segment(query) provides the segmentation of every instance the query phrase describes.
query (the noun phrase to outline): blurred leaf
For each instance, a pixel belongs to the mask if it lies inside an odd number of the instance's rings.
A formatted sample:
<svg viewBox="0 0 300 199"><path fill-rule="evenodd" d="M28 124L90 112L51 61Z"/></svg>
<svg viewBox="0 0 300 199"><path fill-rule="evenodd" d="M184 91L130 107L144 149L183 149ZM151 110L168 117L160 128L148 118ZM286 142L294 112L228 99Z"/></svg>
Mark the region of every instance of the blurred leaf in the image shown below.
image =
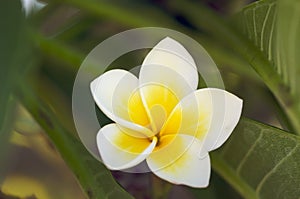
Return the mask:
<svg viewBox="0 0 300 199"><path fill-rule="evenodd" d="M53 59L57 59L62 60L65 64L66 68L70 71L76 71L84 59L84 54L63 44L58 41L52 39L48 39L36 33L33 33L32 36L36 43L42 51L52 58Z"/></svg>
<svg viewBox="0 0 300 199"><path fill-rule="evenodd" d="M28 65L28 60L30 56L31 49L28 43L28 39L26 30L25 17L22 11L20 1L3 0L5 1L1 1L0 12L0 25L1 29L0 34L0 78L1 82L0 87L0 105L1 109L0 114L0 160L7 151L5 148L7 145L7 139L12 129L11 128L14 118L14 111L15 101L11 95L12 91L20 80L20 78L24 73Z"/></svg>
<svg viewBox="0 0 300 199"><path fill-rule="evenodd" d="M23 17L21 13L21 8L16 1L11 1L7 0L7 1L2 2L0 9L0 26L2 27L0 33L0 58L1 62L0 73L0 78L2 82L0 85L0 104L3 108L0 114L0 136L3 132L2 131L5 116L8 111L7 106L9 102L9 97L14 84L15 78L17 75L18 70L17 69L19 66L14 63L14 59L19 57L15 57L15 54L19 46L18 42L20 38L20 29L23 30ZM3 19L11 18L11 20L3 20Z"/></svg>
<svg viewBox="0 0 300 199"><path fill-rule="evenodd" d="M17 108L16 109L16 117L14 125L14 131L18 132L19 134L26 135L33 135L41 131L41 129L39 125L32 119L30 114L27 112L25 108L18 104Z"/></svg>
<svg viewBox="0 0 300 199"><path fill-rule="evenodd" d="M48 106L39 98L34 94L29 85L27 87L23 86L22 91L19 95L21 101L28 110L40 125L46 132L55 145L67 164L76 176L85 192L90 199L99 198L106 198L110 199L119 198L127 199L128 198L133 198L117 184L113 178L109 170L101 163L94 158L90 154L82 144L82 143L69 133L61 124L49 106Z"/></svg>
<svg viewBox="0 0 300 199"><path fill-rule="evenodd" d="M10 156L9 156L1 162L1 167L5 167L9 168L5 174L5 179L2 185L1 190L6 194L17 196L23 199L28 196L34 195L38 199L68 198L85 199L87 198L80 188L78 183L76 182L73 174L67 166L49 141L42 130L34 128L32 133L23 135L16 132L12 133L10 140ZM27 122L34 123L32 116L27 116Z"/></svg>
<svg viewBox="0 0 300 199"><path fill-rule="evenodd" d="M289 113L291 109L299 114L294 116L294 113L290 113L290 118L298 131L300 127L299 119L300 113L300 104L298 99L300 96L300 81L299 77L300 73L300 57L298 56L300 53L300 42L299 38L300 30L300 5L299 1L291 0L262 0L248 6L241 11L236 18L237 20L238 27L258 48L264 55L269 62L268 66L278 73L283 81L284 85L286 86L287 92L291 97L284 105Z"/></svg>
<svg viewBox="0 0 300 199"><path fill-rule="evenodd" d="M21 198L17 197L3 193L0 189L0 198L5 199L19 199ZM26 197L23 199L34 199L36 198L29 196L31 197Z"/></svg>
<svg viewBox="0 0 300 199"><path fill-rule="evenodd" d="M243 119L233 133L230 138L222 148L211 155L213 169L229 182L229 183L239 191L242 196L248 199L254 199L258 198L263 199L291 199L298 198L300 194L300 144L300 138L273 127L256 122L247 119Z"/></svg>
<svg viewBox="0 0 300 199"><path fill-rule="evenodd" d="M287 85L289 85L290 91L298 100L300 96L300 78L299 80L300 72L300 48L300 41L299 37L300 33L300 2L297 0L278 0L278 19L276 33L276 39L277 49L279 50L279 54L277 60L275 60L278 69L280 70L277 72L281 73ZM300 105L298 102L298 109L300 109Z"/></svg>
<svg viewBox="0 0 300 199"><path fill-rule="evenodd" d="M163 14L156 9L152 8L152 10L150 6L145 7L142 3L137 2L131 3L132 2L112 1L104 1L88 0L84 1L78 0L64 0L65 3L75 6L85 11L90 14L100 17L108 18L125 25L132 27L158 26L164 25L168 27L172 26L174 23L170 18L166 18ZM149 13L153 13L152 17L144 17L145 12Z"/></svg>

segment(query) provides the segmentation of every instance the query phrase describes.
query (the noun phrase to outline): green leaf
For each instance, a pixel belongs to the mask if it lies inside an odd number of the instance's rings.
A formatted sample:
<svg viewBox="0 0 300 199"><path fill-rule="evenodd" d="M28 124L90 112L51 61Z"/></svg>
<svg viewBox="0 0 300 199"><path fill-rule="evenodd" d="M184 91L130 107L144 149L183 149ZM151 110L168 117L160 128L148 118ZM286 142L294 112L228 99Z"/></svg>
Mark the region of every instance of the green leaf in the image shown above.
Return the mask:
<svg viewBox="0 0 300 199"><path fill-rule="evenodd" d="M19 31L18 28L20 26L22 17L20 11L16 11L16 3L10 3L13 1L7 1L1 5L0 10L0 15L1 19L12 16L12 22L17 24L12 26L4 20L1 20L0 23L1 27L3 27L0 33L0 43L1 41L0 50L0 55L1 65L0 70L1 70L0 74L0 78L2 82L0 85L0 105L5 109L0 112L0 123L1 135L2 133L2 128L7 110L6 109L9 99L10 93L12 89L13 85L13 78L16 74L16 70L14 65L11 64L14 58L14 53L18 45L16 41L16 37L18 37L15 33ZM12 9L12 12L8 12L8 9Z"/></svg>
<svg viewBox="0 0 300 199"><path fill-rule="evenodd" d="M261 198L262 199L291 199L298 198L300 194L300 144L300 138L296 136L287 133L279 129L246 119L242 119L230 138L222 148L211 155L213 169L224 178L246 198L251 199Z"/></svg>
<svg viewBox="0 0 300 199"><path fill-rule="evenodd" d="M246 7L241 13L237 15L235 20L228 20L228 18L221 16L208 8L198 4L194 4L187 1L182 1L178 0L171 4L177 12L181 12L198 28L212 35L217 40L225 45L232 51L236 53L247 61L262 79L277 99L284 110L286 116L290 120L293 127L294 133L300 134L300 125L299 121L300 115L300 104L298 98L291 94L290 87L286 84L284 80L273 65L275 64L273 53L271 57L260 49L272 49L273 52L286 53L273 44L275 35L269 36L263 36L263 41L258 36L261 32L265 35L272 32L272 29L279 29L277 28L272 28L273 21L268 18L274 16L272 9L273 9L272 4L276 1L270 0L258 1ZM296 3L296 0L289 0L289 5L299 8L299 3ZM294 14L295 19L295 21L299 21L299 15ZM267 13L269 13L265 21L264 18ZM247 35L242 33L242 32L248 31ZM254 12L259 14L250 14ZM269 11L267 7L271 7ZM277 21L273 22L277 25ZM251 34L251 38L247 36ZM270 48L268 44L272 44ZM286 66L290 68L292 66ZM264 31L262 30L264 26Z"/></svg>
<svg viewBox="0 0 300 199"><path fill-rule="evenodd" d="M252 41L257 48L264 54L264 58L268 60L268 65L259 67L268 67L273 69L280 77L282 82L281 88L286 90L279 93L282 104L286 110L293 124L298 131L300 130L299 118L300 114L300 104L298 99L300 96L300 81L299 77L300 73L300 56L296 56L300 54L300 41L298 37L300 33L300 5L299 1L291 0L262 0L249 5L240 12L236 18L237 20L238 28L248 39Z"/></svg>
<svg viewBox="0 0 300 199"><path fill-rule="evenodd" d="M125 2L123 1L102 1L88 0L84 1L76 0L62 0L66 3L77 7L83 10L92 15L103 18L108 18L115 21L130 27L160 26L164 25L168 27L172 26L175 22L164 16L163 12L161 12L150 5L146 7L141 3L137 2L133 3L130 1ZM153 13L151 18L143 16L148 12Z"/></svg>
<svg viewBox="0 0 300 199"><path fill-rule="evenodd" d="M292 95L299 96L300 92L299 86L300 84L300 80L298 77L300 74L300 59L298 55L300 52L299 45L300 47L300 41L298 37L300 33L300 5L299 1L289 0L280 1L272 0L262 0L243 9L238 18L240 22L239 28L242 29L244 34L246 34L249 39L253 41L258 48L263 52L270 62L272 66L282 78L284 82L289 88Z"/></svg>
<svg viewBox="0 0 300 199"><path fill-rule="evenodd" d="M211 174L209 185L208 187L204 189L194 188L187 188L196 198L213 199L227 198L234 199L239 199L241 198L240 194L238 194L234 188L229 185L226 181L219 176L216 172L212 171Z"/></svg>
<svg viewBox="0 0 300 199"><path fill-rule="evenodd" d="M117 184L110 172L104 165L91 156L91 155L82 144L82 143L63 127L50 107L40 98L36 94L29 84L22 85L22 89L18 95L21 101L25 107L44 130L53 142L67 164L76 176L85 192L90 199L103 199L101 198L112 199L116 198L129 199L133 198L128 193Z"/></svg>
<svg viewBox="0 0 300 199"><path fill-rule="evenodd" d="M279 55L276 63L278 68L280 68L285 81L289 85L291 93L298 99L300 96L300 81L299 77L300 73L300 56L299 58L300 50L300 41L299 37L300 33L300 2L295 0L278 0L278 19L276 32L277 37L276 38L277 49L279 49Z"/></svg>
<svg viewBox="0 0 300 199"><path fill-rule="evenodd" d="M25 15L22 13L20 1L5 0L1 2L0 11L0 25L1 29L0 34L0 81L1 79L0 88L0 105L1 109L0 114L0 160L2 155L7 155L7 151L6 148L7 144L7 140L12 129L12 124L14 120L14 113L15 101L12 97L11 94L20 80L26 69L28 65L28 60L31 49L28 43L28 38L26 32Z"/></svg>
<svg viewBox="0 0 300 199"><path fill-rule="evenodd" d="M65 45L58 41L51 39L46 38L43 36L37 33L32 33L32 35L31 35L33 39L39 47L41 51L47 54L50 58L55 59L62 60L64 63L65 68L69 71L76 71L84 59L85 55L82 53ZM56 67L55 65L51 67Z"/></svg>

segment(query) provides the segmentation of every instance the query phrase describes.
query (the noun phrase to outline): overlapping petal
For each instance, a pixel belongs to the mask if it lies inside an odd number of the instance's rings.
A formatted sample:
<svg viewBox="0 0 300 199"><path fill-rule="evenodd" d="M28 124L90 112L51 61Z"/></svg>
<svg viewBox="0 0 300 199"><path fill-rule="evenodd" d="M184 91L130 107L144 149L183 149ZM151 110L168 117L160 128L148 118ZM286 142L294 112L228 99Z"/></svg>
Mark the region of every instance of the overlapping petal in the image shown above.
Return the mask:
<svg viewBox="0 0 300 199"><path fill-rule="evenodd" d="M197 155L203 143L198 139L192 136L182 134L178 135L166 135L161 138L160 142L167 142L167 145L154 150L146 160L149 167L152 172L161 178L175 184L180 184L187 185L193 187L205 187L209 184L210 170L210 160L208 154L202 158Z"/></svg>
<svg viewBox="0 0 300 199"><path fill-rule="evenodd" d="M159 42L147 55L142 65L139 76L139 80L141 95L146 109L152 125L152 130L156 132L160 131L162 125L169 116L171 112L176 105L182 98L195 90L198 84L198 75L194 60L184 47L176 41L170 38L166 38Z"/></svg>
<svg viewBox="0 0 300 199"><path fill-rule="evenodd" d="M236 126L240 118L242 110L243 101L236 96L224 90L219 89L215 89L209 88L204 92L210 92L212 100L212 106L213 110L212 114L212 118L209 130L206 135L204 143L203 152L205 155L205 151L211 151L221 146L229 137Z"/></svg>
<svg viewBox="0 0 300 199"><path fill-rule="evenodd" d="M150 84L152 85L147 85L140 88L141 95L146 111L147 109L148 116L150 119L151 124L151 128L154 133L158 133L168 117L176 105L179 101L179 100L175 94L169 89L163 85L158 85Z"/></svg>
<svg viewBox="0 0 300 199"><path fill-rule="evenodd" d="M153 139L151 140L143 138L139 138L126 134L129 132L124 132L123 128L119 128L118 124L109 124L100 129L97 135L97 143L100 154L102 159L104 163L109 169L114 170L121 170L133 167L137 165L147 158L154 149L158 139Z"/></svg>
<svg viewBox="0 0 300 199"><path fill-rule="evenodd" d="M150 125L147 114L144 108L139 92L137 91L138 85L138 79L132 74L127 71L118 69L116 70L112 70L105 73L92 81L91 86L91 91L95 101L100 109L111 119L117 123L123 126L133 130L139 132L139 134L133 136L146 136L151 137L154 133L148 129L146 125Z"/></svg>
<svg viewBox="0 0 300 199"><path fill-rule="evenodd" d="M208 152L220 147L228 138L239 121L242 107L242 100L227 91L215 88L208 88L196 90L198 83L198 75L196 66L192 57L182 45L170 38L165 38L156 45L145 58L140 71L139 80L132 74L124 70L113 70L105 73L91 83L91 91L98 106L107 116L117 123L108 125L99 130L97 137L97 144L104 163L111 170L122 170L134 167L146 159L149 168L158 176L172 183L187 185L193 187L205 187L209 184L210 170L210 161Z"/></svg>
<svg viewBox="0 0 300 199"><path fill-rule="evenodd" d="M237 124L241 114L242 104L242 100L230 93L224 90L213 88L207 88L198 90L184 98L174 109L161 131L161 136L171 134L177 134L175 133L185 134L196 137L201 140L204 140L204 146L203 151L204 155L208 151L214 150L223 144L228 138Z"/></svg>

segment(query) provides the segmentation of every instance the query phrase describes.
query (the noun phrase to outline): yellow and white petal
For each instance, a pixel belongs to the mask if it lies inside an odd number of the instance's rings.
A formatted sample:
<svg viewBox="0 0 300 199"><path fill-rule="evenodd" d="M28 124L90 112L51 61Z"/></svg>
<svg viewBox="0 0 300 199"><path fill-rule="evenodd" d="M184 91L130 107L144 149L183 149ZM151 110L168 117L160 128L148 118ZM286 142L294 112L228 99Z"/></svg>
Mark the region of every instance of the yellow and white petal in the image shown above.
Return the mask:
<svg viewBox="0 0 300 199"><path fill-rule="evenodd" d="M210 173L210 161L208 153L207 155L201 158L199 156L199 150L202 146L202 142L194 137L186 135L181 134L174 137L174 135L167 135L161 138L160 142L166 142L163 139L171 140L171 143L157 149L146 159L149 167L152 172L159 177L172 183L177 184L181 184L193 187L207 187L209 183Z"/></svg>
<svg viewBox="0 0 300 199"><path fill-rule="evenodd" d="M165 85L169 85L165 82L173 83L170 80L174 81L173 76L175 74L180 75L189 85L189 87L195 90L198 85L198 77L197 68L195 63L192 57L186 49L178 42L168 37L160 41L147 55L143 62L139 77L139 78L142 83L151 82L163 83ZM160 69L158 68L162 66L172 69L175 73L171 72L170 74L170 70ZM164 78L156 78L158 75ZM153 68L148 68L149 66L153 66Z"/></svg>
<svg viewBox="0 0 300 199"><path fill-rule="evenodd" d="M200 89L184 98L176 107L173 111L162 129L160 136L179 133L197 137L199 139L204 141L202 153L206 154L207 151L213 150L221 146L228 138L238 122L241 114L242 104L242 100L225 90L213 88L206 88L204 89Z"/></svg>
<svg viewBox="0 0 300 199"><path fill-rule="evenodd" d="M176 105L179 101L179 100L175 94L169 89L163 85L155 85L151 84L153 85L147 85L140 88L140 92L142 99L144 105L148 114L148 118L150 119L152 130L153 132L158 133L168 117Z"/></svg>
<svg viewBox="0 0 300 199"><path fill-rule="evenodd" d="M179 100L195 90L195 88L190 85L186 80L184 76L183 72L177 71L173 68L169 66L159 65L154 65L147 64L149 65L143 65L140 71L139 80L139 84L142 89L142 87L146 87L149 85L159 85L164 87L171 91ZM196 76L198 71L194 71Z"/></svg>
<svg viewBox="0 0 300 199"><path fill-rule="evenodd" d="M153 134L147 127L150 123L139 93L137 90L138 86L138 79L132 74L127 71L123 70L116 69L107 72L99 76L99 77L92 81L90 86L93 97L99 108L111 119L117 123L125 127L136 131L142 133L134 136L152 136Z"/></svg>
<svg viewBox="0 0 300 199"><path fill-rule="evenodd" d="M209 88L202 92L210 92L212 97L212 108L213 106L212 115L212 119L210 127L208 132L205 138L204 143L203 151L200 153L206 153L206 151L211 151L220 147L229 137L233 131L237 124L241 116L242 108L243 104L243 100L234 95L226 91L221 89Z"/></svg>
<svg viewBox="0 0 300 199"><path fill-rule="evenodd" d="M152 130L155 132L159 132L166 119L167 119L172 110L180 100L197 88L198 82L198 75L196 66L194 60L185 48L175 40L167 37L161 41L149 52L144 61L141 68L139 78L139 82L142 99L146 108L151 124Z"/></svg>
<svg viewBox="0 0 300 199"><path fill-rule="evenodd" d="M120 170L127 169L133 167L137 165L146 159L153 150L157 142L156 138L150 140L147 138L139 138L131 136L121 130L124 128L119 128L118 124L109 124L100 129L97 135L97 145L103 162L109 169L114 170Z"/></svg>
<svg viewBox="0 0 300 199"><path fill-rule="evenodd" d="M199 140L203 140L207 133L210 127L212 119L212 97L209 92L203 89L194 92L190 94L181 100L176 106L173 110L160 132L160 136L176 134L183 134L193 136L199 139Z"/></svg>

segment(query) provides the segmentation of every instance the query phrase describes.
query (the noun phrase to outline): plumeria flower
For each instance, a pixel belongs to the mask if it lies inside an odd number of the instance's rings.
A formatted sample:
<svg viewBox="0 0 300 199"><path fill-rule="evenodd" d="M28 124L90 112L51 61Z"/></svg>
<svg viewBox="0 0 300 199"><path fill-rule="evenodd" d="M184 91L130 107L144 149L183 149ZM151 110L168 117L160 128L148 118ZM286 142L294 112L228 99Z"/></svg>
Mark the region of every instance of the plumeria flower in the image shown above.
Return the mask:
<svg viewBox="0 0 300 199"><path fill-rule="evenodd" d="M41 9L48 4L41 2L40 2L36 0L21 0L22 5L23 9L25 12L26 16L27 16L35 11L37 11Z"/></svg>
<svg viewBox="0 0 300 199"><path fill-rule="evenodd" d="M108 71L92 81L90 86L93 97L99 108L115 123L106 125L98 131L96 140L99 151L104 164L111 170L123 170L133 167L146 160L149 169L157 176L172 183L187 185L193 187L208 187L211 167L208 152L220 147L228 138L237 124L241 114L242 100L225 90L214 88L208 88L196 90L198 85L198 75L196 65L192 57L184 47L176 41L167 37L158 43L147 55L142 64L138 78L128 71L116 69Z"/></svg>

